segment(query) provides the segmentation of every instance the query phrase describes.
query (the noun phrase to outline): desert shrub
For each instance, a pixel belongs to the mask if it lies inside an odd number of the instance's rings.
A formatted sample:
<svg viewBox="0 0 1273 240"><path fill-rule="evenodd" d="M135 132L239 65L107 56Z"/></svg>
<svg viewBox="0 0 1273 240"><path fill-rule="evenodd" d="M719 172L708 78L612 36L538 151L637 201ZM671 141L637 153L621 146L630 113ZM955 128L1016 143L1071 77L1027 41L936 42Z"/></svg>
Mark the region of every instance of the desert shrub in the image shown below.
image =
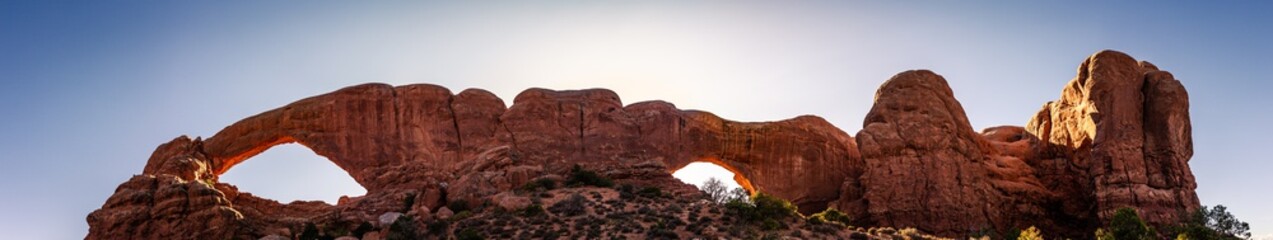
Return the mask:
<svg viewBox="0 0 1273 240"><path fill-rule="evenodd" d="M402 215L390 225L389 230L385 237L387 240L410 239L418 239L419 237L416 230L414 219L406 215Z"/></svg>
<svg viewBox="0 0 1273 240"><path fill-rule="evenodd" d="M466 229L461 230L455 234L457 240L481 240L486 239L480 235L476 230L470 228L466 228Z"/></svg>
<svg viewBox="0 0 1273 240"><path fill-rule="evenodd" d="M427 225L427 229L429 233L444 234L449 227L449 222L444 220L438 220L440 221L435 221L430 223Z"/></svg>
<svg viewBox="0 0 1273 240"><path fill-rule="evenodd" d="M528 206L527 207L519 211L520 216L529 217L539 216L544 214L544 210L542 206L537 204L532 205Z"/></svg>
<svg viewBox="0 0 1273 240"><path fill-rule="evenodd" d="M866 240L870 238L870 236L865 233L856 231L850 234L849 239L854 240Z"/></svg>
<svg viewBox="0 0 1273 240"><path fill-rule="evenodd" d="M472 210L471 209L469 202L465 200L459 199L456 200L448 202L447 208L451 210L456 213Z"/></svg>
<svg viewBox="0 0 1273 240"><path fill-rule="evenodd" d="M637 213L644 215L650 215L654 213L654 210L648 206L642 206L637 209Z"/></svg>
<svg viewBox="0 0 1273 240"><path fill-rule="evenodd" d="M403 204L401 212L408 212L411 210L415 203L416 194L412 193L407 193L404 198L403 201L402 205Z"/></svg>
<svg viewBox="0 0 1273 240"><path fill-rule="evenodd" d="M730 201L725 204L726 212L728 215L732 215L748 221L761 218L757 213L754 206L747 202L740 200L736 199Z"/></svg>
<svg viewBox="0 0 1273 240"><path fill-rule="evenodd" d="M659 188L650 186L652 187L648 187L642 188L638 193L637 191L637 195L648 198L658 198L664 196L663 192Z"/></svg>
<svg viewBox="0 0 1273 240"><path fill-rule="evenodd" d="M684 207L679 203L675 203L675 202L670 204L664 209L671 213L679 213L684 212ZM697 214L691 213L690 216L694 216Z"/></svg>
<svg viewBox="0 0 1273 240"><path fill-rule="evenodd" d="M1013 228L1006 232L1003 239L1017 239L1022 233L1021 229L1015 228Z"/></svg>
<svg viewBox="0 0 1273 240"><path fill-rule="evenodd" d="M757 212L762 218L783 218L791 216L798 216L797 207L789 202L783 199L763 193L757 193L751 197L751 201Z"/></svg>
<svg viewBox="0 0 1273 240"><path fill-rule="evenodd" d="M918 230L914 228L908 227L909 228L905 228L898 230L897 230L896 234L906 236L919 235Z"/></svg>
<svg viewBox="0 0 1273 240"><path fill-rule="evenodd" d="M361 238L365 233L370 232L374 230L373 226L368 222L363 222L359 225L351 232L352 236Z"/></svg>
<svg viewBox="0 0 1273 240"><path fill-rule="evenodd" d="M556 182L551 179L541 178L536 180L529 182L522 186L522 190L527 191L552 190L556 188Z"/></svg>
<svg viewBox="0 0 1273 240"><path fill-rule="evenodd" d="M1154 238L1153 230L1149 228L1146 224L1138 215L1135 209L1129 208L1121 208L1116 211L1109 224L1107 234L1114 239L1123 240L1129 240L1152 239Z"/></svg>
<svg viewBox="0 0 1273 240"><path fill-rule="evenodd" d="M1044 240L1040 232L1036 227L1032 226L1025 230L1020 232L1019 236L1015 239L1020 240Z"/></svg>
<svg viewBox="0 0 1273 240"><path fill-rule="evenodd" d="M848 226L852 220L849 216L833 208L828 208L823 211L809 216L808 220L813 223L818 224L828 223L833 224L844 226Z"/></svg>
<svg viewBox="0 0 1273 240"><path fill-rule="evenodd" d="M671 227L668 226L661 222L659 222L653 226L646 232L649 239L678 239L680 238Z"/></svg>
<svg viewBox="0 0 1273 240"><path fill-rule="evenodd" d="M455 214L448 219L450 221L458 221L466 219L476 214L470 210L464 210L466 211L461 211Z"/></svg>
<svg viewBox="0 0 1273 240"><path fill-rule="evenodd" d="M570 196L565 199L554 204L550 206L549 210L558 214L569 216L573 216L581 214L585 212L585 207L583 202L587 200L581 195L576 193Z"/></svg>
<svg viewBox="0 0 1273 240"><path fill-rule="evenodd" d="M784 227L784 224L779 221L779 220L771 218L767 218L763 220L762 219L761 225L762 229L767 231L772 230L776 230L780 229Z"/></svg>
<svg viewBox="0 0 1273 240"><path fill-rule="evenodd" d="M319 232L316 225L313 223L306 223L303 228L297 239L306 240L314 240L319 239Z"/></svg>
<svg viewBox="0 0 1273 240"><path fill-rule="evenodd" d="M1114 237L1111 232L1107 231L1102 228L1100 228L1095 231L1095 239L1098 240L1114 240Z"/></svg>
<svg viewBox="0 0 1273 240"><path fill-rule="evenodd" d="M595 172L583 169L580 165L575 165L572 169L569 177L566 182L566 185L574 187L583 186L610 187L614 185L613 181L600 175Z"/></svg>
<svg viewBox="0 0 1273 240"><path fill-rule="evenodd" d="M763 193L758 193L752 197L750 202L745 202L736 198L725 204L727 213L738 217L745 221L752 222L760 222L765 229L776 229L781 226L774 226L774 224L780 224L779 220L789 217L800 215L796 212L797 207L785 200ZM772 225L767 220L774 220Z"/></svg>
<svg viewBox="0 0 1273 240"><path fill-rule="evenodd" d="M633 185L627 184L622 184L616 188L620 194L620 198L623 199L631 199L635 197L634 190L635 192L635 188Z"/></svg>

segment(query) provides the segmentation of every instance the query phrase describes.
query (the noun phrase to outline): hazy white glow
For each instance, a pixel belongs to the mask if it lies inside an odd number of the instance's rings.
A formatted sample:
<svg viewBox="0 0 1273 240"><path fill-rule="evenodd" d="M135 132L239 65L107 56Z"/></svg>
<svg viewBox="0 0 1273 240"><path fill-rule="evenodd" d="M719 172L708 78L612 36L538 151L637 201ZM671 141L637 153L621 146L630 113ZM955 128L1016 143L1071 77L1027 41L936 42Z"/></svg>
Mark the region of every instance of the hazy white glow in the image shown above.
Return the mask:
<svg viewBox="0 0 1273 240"><path fill-rule="evenodd" d="M686 183L698 186L710 178L714 177L718 179L729 189L739 188L741 187L734 179L735 174L720 166L706 162L694 162L679 170L673 173L673 176Z"/></svg>
<svg viewBox="0 0 1273 240"><path fill-rule="evenodd" d="M355 182L351 176L327 159L316 154L309 149L299 144L282 144L274 147L235 166L220 177L220 182L236 185L240 191L247 192L260 197L276 200L282 203L287 203L297 200L320 200L334 205L343 194L351 197L364 195L366 191L362 186Z"/></svg>

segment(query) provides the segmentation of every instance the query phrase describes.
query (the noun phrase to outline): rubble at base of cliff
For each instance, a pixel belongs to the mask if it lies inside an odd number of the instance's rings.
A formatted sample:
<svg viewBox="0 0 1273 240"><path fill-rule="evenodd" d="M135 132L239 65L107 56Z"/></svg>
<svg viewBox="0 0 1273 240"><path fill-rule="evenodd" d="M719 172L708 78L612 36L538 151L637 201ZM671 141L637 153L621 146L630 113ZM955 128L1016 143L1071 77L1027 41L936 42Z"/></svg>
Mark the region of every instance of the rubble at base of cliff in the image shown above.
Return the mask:
<svg viewBox="0 0 1273 240"><path fill-rule="evenodd" d="M268 236L280 239L340 239L344 237L352 239L650 239L926 239L946 239L922 233L913 228L896 229L887 227L871 228L848 226L840 223L811 221L801 215L775 219L772 226L762 222L754 222L732 215L724 205L700 198L674 196L654 190L623 186L608 188L589 186L548 190L520 191L508 197L525 204L512 204L488 202L467 206L457 212L445 207L446 214L388 212L381 215L394 216L393 221L367 222L333 222L294 228L288 231Z"/></svg>

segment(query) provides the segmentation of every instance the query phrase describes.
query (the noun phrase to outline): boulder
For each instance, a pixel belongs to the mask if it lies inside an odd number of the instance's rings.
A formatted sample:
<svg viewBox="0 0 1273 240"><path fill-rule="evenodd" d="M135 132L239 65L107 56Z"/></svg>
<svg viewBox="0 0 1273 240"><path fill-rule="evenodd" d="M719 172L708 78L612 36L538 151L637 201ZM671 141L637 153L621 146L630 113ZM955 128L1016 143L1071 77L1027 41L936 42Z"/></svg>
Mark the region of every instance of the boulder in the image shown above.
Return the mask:
<svg viewBox="0 0 1273 240"><path fill-rule="evenodd" d="M448 219L454 216L455 212L454 212L450 209L447 207L442 207L433 215L438 218L436 219L443 220Z"/></svg>
<svg viewBox="0 0 1273 240"><path fill-rule="evenodd" d="M380 227L385 228L391 225L399 219L399 218L405 214L398 212L387 212L382 214L377 218Z"/></svg>
<svg viewBox="0 0 1273 240"><path fill-rule="evenodd" d="M531 201L528 197L520 196L512 192L504 192L495 195L491 197L491 201L495 206L503 209L507 211L515 211L523 209L531 205Z"/></svg>

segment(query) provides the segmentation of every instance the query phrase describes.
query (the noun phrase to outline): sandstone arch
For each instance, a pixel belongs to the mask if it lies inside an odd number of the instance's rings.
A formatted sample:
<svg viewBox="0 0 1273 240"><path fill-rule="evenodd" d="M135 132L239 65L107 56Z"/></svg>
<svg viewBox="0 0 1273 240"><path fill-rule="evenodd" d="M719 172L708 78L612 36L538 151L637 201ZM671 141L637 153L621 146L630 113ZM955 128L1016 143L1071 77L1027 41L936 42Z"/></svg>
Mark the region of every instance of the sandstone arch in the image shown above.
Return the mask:
<svg viewBox="0 0 1273 240"><path fill-rule="evenodd" d="M1198 206L1194 180L1187 165L1192 153L1187 92L1171 74L1119 52L1101 51L1088 58L1057 101L1047 103L1024 127L996 127L977 134L972 128L944 78L926 70L902 72L882 85L860 131L854 138L816 115L772 122L734 122L706 112L680 109L668 102L654 101L624 105L614 92L602 89L560 91L532 88L518 95L511 106L485 90L469 89L456 94L440 86L424 84L399 86L363 84L304 99L236 122L206 140L180 137L157 148L142 173L122 185L103 207L89 216L90 238L163 238L167 236L199 236L203 238L254 238L267 230L253 229L203 233L173 232L137 222L151 220L166 224L190 224L214 218L218 223L277 227L289 219L311 219L318 215L370 220L376 212L404 211L402 202L409 199L413 209L435 209L448 201L479 199L515 188L537 177L561 176L576 164L626 183L652 185L676 192L696 191L670 176L673 171L695 161L711 161L743 176L752 189L790 200L807 213L833 206L860 218L858 225L909 225L941 235L954 236L972 229L1002 229L1051 226L1046 232L1089 234L1113 209L1130 206L1141 208L1147 221L1159 225L1177 220L1177 209L1192 210ZM302 143L345 170L368 191L367 196L334 206L316 207L283 206L236 192L233 186L217 183L215 176L269 147L286 142ZM188 218L148 219L153 214Z"/></svg>
<svg viewBox="0 0 1273 240"><path fill-rule="evenodd" d="M826 208L828 203L839 198L844 184L854 185L861 172L861 159L853 138L819 117L813 116L804 116L776 122L737 122L725 120L709 113L693 111L687 111L682 113L687 122L686 145L692 147L687 157L668 160L669 172L674 171L694 161L707 161L724 167L745 179L751 192L760 191L792 201L805 213L817 212Z"/></svg>
<svg viewBox="0 0 1273 240"><path fill-rule="evenodd" d="M347 171L370 192L386 188L393 179L379 179L385 170L401 165L414 165L431 172L457 173L448 178L459 180L470 165L484 160L481 152L505 145L515 154L517 165L542 166L545 171L559 173L576 163L613 172L617 177L638 175L628 166L641 161L653 161L666 166L662 170L669 174L695 159L727 166L744 177L750 191L759 190L789 199L808 211L818 211L840 196L841 183L857 172L854 162L859 160L852 138L819 117L805 116L777 122L749 123L728 121L706 112L680 110L666 102L646 102L623 106L615 92L602 89L567 91L530 89L517 96L512 107L504 108L502 101L485 91L467 90L453 97L447 89L434 85L411 85L395 87L382 84L364 84L309 98L247 118L227 127L206 141L204 150L210 156L212 169L218 174L272 146L295 142L309 147Z"/></svg>

